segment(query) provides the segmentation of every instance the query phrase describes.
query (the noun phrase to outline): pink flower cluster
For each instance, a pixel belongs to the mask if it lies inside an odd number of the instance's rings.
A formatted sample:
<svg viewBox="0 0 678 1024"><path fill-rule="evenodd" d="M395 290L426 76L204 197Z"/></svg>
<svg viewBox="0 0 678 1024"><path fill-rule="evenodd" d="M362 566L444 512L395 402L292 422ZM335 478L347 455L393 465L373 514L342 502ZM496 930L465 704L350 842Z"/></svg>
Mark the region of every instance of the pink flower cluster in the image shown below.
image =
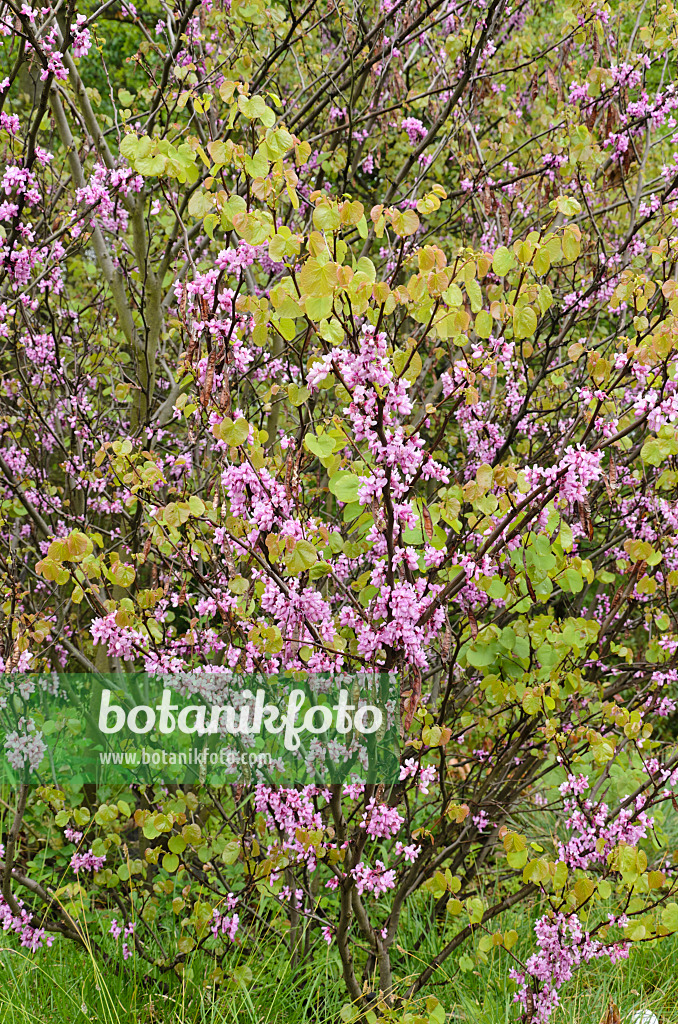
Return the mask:
<svg viewBox="0 0 678 1024"><path fill-rule="evenodd" d="M609 949L591 938L584 930L576 914L566 915L561 913L554 917L546 914L535 923L535 931L539 952L529 958L526 964L527 973L538 985L538 990L533 997L536 1024L545 1024L559 1004L558 990L571 979L575 970L583 964L595 958L608 955L613 962L622 957L628 956L628 946L622 943ZM514 997L526 1010L528 1005L527 995L529 984L524 973L511 969L509 973L511 978L518 983L518 990Z"/></svg>
<svg viewBox="0 0 678 1024"><path fill-rule="evenodd" d="M0 926L3 931L11 931L18 935L22 946L34 952L44 946L49 947L53 944L53 936L47 935L44 928L32 925L33 916L24 907L24 902L20 899L16 901L19 908L19 914L14 913L7 902L0 896Z"/></svg>
<svg viewBox="0 0 678 1024"><path fill-rule="evenodd" d="M100 871L106 860L106 855L97 856L90 850L83 853L75 853L71 856L70 866L77 875L81 870L94 873Z"/></svg>
<svg viewBox="0 0 678 1024"><path fill-rule="evenodd" d="M399 814L396 808L382 803L377 803L373 797L368 804L360 824L372 839L388 838L397 834L404 822L404 818Z"/></svg>
<svg viewBox="0 0 678 1024"><path fill-rule="evenodd" d="M555 482L562 497L569 502L578 501L585 501L589 484L600 479L602 475L602 451L594 452L589 451L582 445L568 446L559 462L549 467L534 466L525 468L525 475L530 486L535 487L542 481L550 485Z"/></svg>
<svg viewBox="0 0 678 1024"><path fill-rule="evenodd" d="M407 133L410 144L414 146L419 141L426 137L428 131L421 121L414 117L407 117L402 120L401 125L401 129Z"/></svg>
<svg viewBox="0 0 678 1024"><path fill-rule="evenodd" d="M213 934L215 938L220 935L225 935L231 942L235 942L236 935L239 925L239 915L235 913L231 915L221 914L218 909L214 909L213 914L213 920L211 928Z"/></svg>
<svg viewBox="0 0 678 1024"><path fill-rule="evenodd" d="M358 863L352 870L352 875L355 881L357 891L361 894L369 892L377 898L395 886L396 882L396 874L393 869L387 870L384 863L380 860L375 860L375 867L371 868L363 862Z"/></svg>

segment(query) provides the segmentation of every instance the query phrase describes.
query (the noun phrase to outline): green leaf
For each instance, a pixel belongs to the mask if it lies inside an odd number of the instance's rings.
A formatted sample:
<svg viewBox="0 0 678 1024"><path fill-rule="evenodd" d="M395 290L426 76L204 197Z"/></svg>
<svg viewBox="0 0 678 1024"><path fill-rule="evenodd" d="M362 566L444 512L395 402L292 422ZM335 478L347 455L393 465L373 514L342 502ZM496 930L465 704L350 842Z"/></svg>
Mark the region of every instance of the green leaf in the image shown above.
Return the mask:
<svg viewBox="0 0 678 1024"><path fill-rule="evenodd" d="M515 310L513 318L513 323L514 337L517 339L527 338L534 334L537 327L537 317L533 309L529 305Z"/></svg>
<svg viewBox="0 0 678 1024"><path fill-rule="evenodd" d="M581 205L578 200L573 197L565 196L559 196L549 204L559 212L567 216L571 216L575 215L581 211Z"/></svg>
<svg viewBox="0 0 678 1024"><path fill-rule="evenodd" d="M664 927L668 929L668 931L673 932L678 931L678 904L674 903L670 903L662 909L661 920Z"/></svg>
<svg viewBox="0 0 678 1024"><path fill-rule="evenodd" d="M314 546L309 542L303 539L296 542L294 549L290 552L285 552L285 563L288 569L292 574L297 575L313 566L318 558L317 552Z"/></svg>
<svg viewBox="0 0 678 1024"><path fill-rule="evenodd" d="M484 310L480 310L477 315L475 321L475 330L477 335L482 338L487 339L490 337L493 327L493 319L490 313Z"/></svg>
<svg viewBox="0 0 678 1024"><path fill-rule="evenodd" d="M329 435L325 434L319 437L314 434L306 434L304 438L304 445L308 451L322 459L330 456L334 449L335 439Z"/></svg>
<svg viewBox="0 0 678 1024"><path fill-rule="evenodd" d="M174 873L179 865L179 857L174 854L168 853L163 856L162 867L169 873Z"/></svg>
<svg viewBox="0 0 678 1024"><path fill-rule="evenodd" d="M340 471L330 478L329 485L329 490L341 501L347 503L353 502L357 500L358 490L360 483L359 478L348 471Z"/></svg>
<svg viewBox="0 0 678 1024"><path fill-rule="evenodd" d="M504 246L500 246L494 254L492 264L494 272L499 276L505 276L516 264L515 256L509 249Z"/></svg>
<svg viewBox="0 0 678 1024"><path fill-rule="evenodd" d="M310 390L304 386L299 386L293 383L288 386L288 396L290 401L293 406L298 407L305 403L310 396Z"/></svg>

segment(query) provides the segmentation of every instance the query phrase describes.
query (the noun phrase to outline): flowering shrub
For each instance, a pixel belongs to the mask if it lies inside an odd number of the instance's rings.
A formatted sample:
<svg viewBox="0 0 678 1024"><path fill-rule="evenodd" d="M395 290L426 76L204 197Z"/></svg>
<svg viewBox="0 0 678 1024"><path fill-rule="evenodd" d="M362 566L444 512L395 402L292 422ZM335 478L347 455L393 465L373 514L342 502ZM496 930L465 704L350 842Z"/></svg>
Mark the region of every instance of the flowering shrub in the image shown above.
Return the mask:
<svg viewBox="0 0 678 1024"><path fill-rule="evenodd" d="M0 362L3 667L16 726L5 750L18 784L0 858L2 928L34 950L58 934L157 971L180 973L196 950L213 960L215 983L226 978L232 947L261 932L261 904L296 962L329 944L341 961L349 1021L375 1004L393 1020L441 1022L442 1007L431 993L447 960L481 968L495 947L512 960L517 1015L545 1024L574 970L595 958L625 959L635 944L678 931L671 832L676 812L678 361L676 89L668 56L678 46L673 11L563 0L545 13L495 0L471 4L374 0L354 16L332 4L178 3L153 26L125 0L121 6L140 38L133 68L112 67L100 29L107 5L91 15L0 2L0 32L8 38L1 79ZM58 671L196 673L210 694L240 672L346 673L366 668L399 672L403 753L398 784L274 789L255 779L224 788L112 791L25 781L45 753L39 727L22 717L23 686L53 686ZM429 963L409 960L398 939L404 918L427 906L438 949ZM503 915L520 904L536 917L533 948L521 949ZM64 719L63 728L78 737L87 724Z"/></svg>

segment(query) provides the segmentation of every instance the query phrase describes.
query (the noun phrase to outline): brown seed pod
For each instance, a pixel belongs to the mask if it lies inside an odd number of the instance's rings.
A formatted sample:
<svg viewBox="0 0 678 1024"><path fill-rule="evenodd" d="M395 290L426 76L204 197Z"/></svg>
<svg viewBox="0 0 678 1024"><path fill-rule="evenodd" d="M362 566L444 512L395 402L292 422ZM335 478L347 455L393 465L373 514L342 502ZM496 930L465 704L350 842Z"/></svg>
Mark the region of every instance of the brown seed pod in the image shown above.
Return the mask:
<svg viewBox="0 0 678 1024"><path fill-rule="evenodd" d="M229 380L228 366L224 365L222 384L219 400L219 408L222 413L229 413L232 407Z"/></svg>
<svg viewBox="0 0 678 1024"><path fill-rule="evenodd" d="M192 329L189 338L189 344L186 357L188 364L192 365L196 352L199 346L198 332Z"/></svg>
<svg viewBox="0 0 678 1024"><path fill-rule="evenodd" d="M478 635L478 627L476 618L472 610L469 607L468 613L468 617L471 634L474 641Z"/></svg>
<svg viewBox="0 0 678 1024"><path fill-rule="evenodd" d="M452 633L448 615L446 613L445 626L445 630L441 644L441 653L443 662L446 663L449 661L451 646Z"/></svg>
<svg viewBox="0 0 678 1024"><path fill-rule="evenodd" d="M617 468L613 450L610 450L609 473L609 482L611 490L615 490L617 485Z"/></svg>
<svg viewBox="0 0 678 1024"><path fill-rule="evenodd" d="M383 511L376 498L374 497L371 504L371 508L376 528L379 532L383 532L385 530L386 524Z"/></svg>
<svg viewBox="0 0 678 1024"><path fill-rule="evenodd" d="M229 579L231 579L237 574L235 562L232 553L228 540L224 538L223 551L224 559Z"/></svg>
<svg viewBox="0 0 678 1024"><path fill-rule="evenodd" d="M203 408L207 408L211 396L214 378L216 359L216 348L213 348L209 355L204 384L201 395L201 403Z"/></svg>
<svg viewBox="0 0 678 1024"><path fill-rule="evenodd" d="M430 543L433 538L433 525L431 516L427 506L422 501L422 519L425 532Z"/></svg>

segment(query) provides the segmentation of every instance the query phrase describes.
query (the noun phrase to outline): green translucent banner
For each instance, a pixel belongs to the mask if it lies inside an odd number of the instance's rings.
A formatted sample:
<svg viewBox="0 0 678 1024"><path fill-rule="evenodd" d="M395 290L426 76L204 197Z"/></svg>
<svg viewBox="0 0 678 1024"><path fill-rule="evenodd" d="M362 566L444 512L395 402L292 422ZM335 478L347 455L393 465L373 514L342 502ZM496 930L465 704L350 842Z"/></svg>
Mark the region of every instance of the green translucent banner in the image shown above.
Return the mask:
<svg viewBox="0 0 678 1024"><path fill-rule="evenodd" d="M177 675L13 674L0 675L0 781L78 786L88 783L123 785L177 784L207 784L216 786L239 781L289 785L314 783L323 785L348 781L395 783L399 774L399 690L395 674L360 674L325 676L238 674L211 668Z"/></svg>

